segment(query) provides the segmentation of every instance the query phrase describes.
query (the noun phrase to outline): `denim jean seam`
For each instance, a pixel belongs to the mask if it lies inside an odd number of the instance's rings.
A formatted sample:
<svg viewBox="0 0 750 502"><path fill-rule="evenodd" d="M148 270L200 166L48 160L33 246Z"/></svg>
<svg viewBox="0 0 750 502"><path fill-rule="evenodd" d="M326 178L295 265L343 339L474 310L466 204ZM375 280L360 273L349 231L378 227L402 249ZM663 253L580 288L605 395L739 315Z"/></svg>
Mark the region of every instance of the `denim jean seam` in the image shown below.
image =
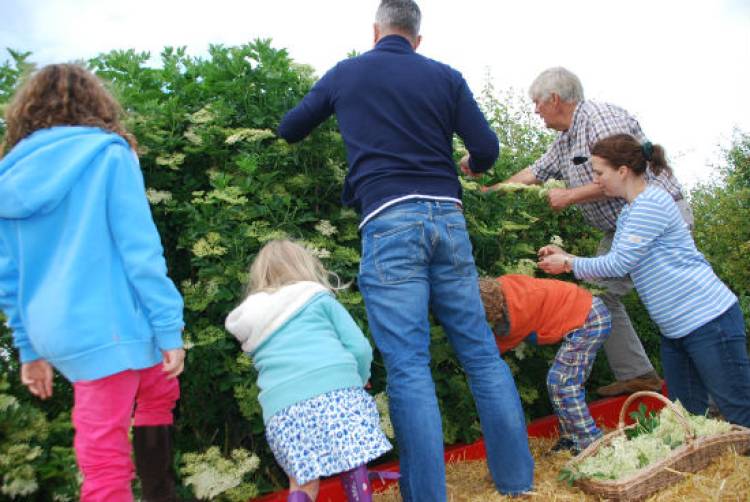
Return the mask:
<svg viewBox="0 0 750 502"><path fill-rule="evenodd" d="M740 361L735 358L735 355L731 349L730 343L735 343L728 340L727 331L724 327L724 324L729 322L725 319L721 319L719 323L720 338L719 342L721 351L722 359L726 361L727 363L724 369L729 375L729 390L733 393L742 393L743 389L741 388L742 376L740 369ZM738 339L737 343L742 343Z"/></svg>
<svg viewBox="0 0 750 502"><path fill-rule="evenodd" d="M467 232L465 223L448 223L446 226L448 230L447 234L451 244L451 256L453 265L460 277L470 277L472 274L472 269L476 268L474 263L470 264L473 266L467 266L463 267L459 260L459 254L457 251L457 247L458 243L454 237L456 232L460 232L464 233ZM465 268L467 273L463 274L460 273L462 268ZM466 236L467 240L468 236Z"/></svg>

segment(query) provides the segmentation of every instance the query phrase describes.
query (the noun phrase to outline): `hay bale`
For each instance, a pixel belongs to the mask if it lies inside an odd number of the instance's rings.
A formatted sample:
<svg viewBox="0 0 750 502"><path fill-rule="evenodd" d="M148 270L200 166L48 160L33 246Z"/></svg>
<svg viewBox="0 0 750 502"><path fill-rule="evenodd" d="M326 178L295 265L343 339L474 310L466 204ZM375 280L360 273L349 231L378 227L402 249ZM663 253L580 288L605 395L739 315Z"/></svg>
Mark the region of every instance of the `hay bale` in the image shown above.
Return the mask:
<svg viewBox="0 0 750 502"><path fill-rule="evenodd" d="M750 457L738 455L732 451L728 451L705 469L693 474L686 474L684 480L653 495L646 502L678 502L704 500L750 502ZM538 499L545 502L562 501L596 501L600 499L583 492L578 488L557 480L560 471L571 457L567 452L549 454L548 451L555 442L557 438L530 438L530 447L536 463L534 489L525 499L530 500ZM455 462L448 464L446 470L449 502L495 502L520 500L498 494L493 485L484 461ZM397 484L393 485L384 492L375 495L374 500L378 502L401 502Z"/></svg>

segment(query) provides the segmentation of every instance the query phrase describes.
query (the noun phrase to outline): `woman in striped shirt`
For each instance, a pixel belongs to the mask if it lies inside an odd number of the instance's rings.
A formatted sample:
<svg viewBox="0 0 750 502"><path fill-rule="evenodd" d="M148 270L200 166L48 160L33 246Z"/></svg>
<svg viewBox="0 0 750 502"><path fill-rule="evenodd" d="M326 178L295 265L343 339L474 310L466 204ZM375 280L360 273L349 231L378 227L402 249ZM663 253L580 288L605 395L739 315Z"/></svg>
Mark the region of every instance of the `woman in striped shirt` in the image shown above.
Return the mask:
<svg viewBox="0 0 750 502"><path fill-rule="evenodd" d="M576 257L555 246L546 246L539 250L541 270L553 274L572 272L579 280L630 275L641 299L661 332L661 359L671 399L679 399L691 413L704 414L708 408L708 395L712 396L723 416L730 422L750 427L750 367L744 321L737 298L715 274L709 264L698 250L673 198L658 186L648 184L644 175L648 166L655 174L668 169L663 147L646 142L642 144L629 134L618 134L599 141L591 150L595 182L606 196L623 198L628 202L619 215L612 247L608 254L593 258Z"/></svg>

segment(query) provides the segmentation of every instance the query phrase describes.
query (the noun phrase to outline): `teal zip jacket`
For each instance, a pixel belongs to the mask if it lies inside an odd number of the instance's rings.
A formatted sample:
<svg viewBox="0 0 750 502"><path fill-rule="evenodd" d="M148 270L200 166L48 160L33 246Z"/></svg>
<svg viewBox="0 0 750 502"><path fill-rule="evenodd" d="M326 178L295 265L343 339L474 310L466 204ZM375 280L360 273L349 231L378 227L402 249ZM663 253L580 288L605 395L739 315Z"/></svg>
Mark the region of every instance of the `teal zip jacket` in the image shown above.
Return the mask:
<svg viewBox="0 0 750 502"><path fill-rule="evenodd" d="M369 381L373 349L351 316L326 288L315 282L301 281L283 287L273 292L258 292L247 297L226 319L226 327L242 344L242 349L251 356L258 373L259 399L266 424L275 413L289 406L333 390L363 386Z"/></svg>
<svg viewBox="0 0 750 502"><path fill-rule="evenodd" d="M4 311L22 362L45 359L71 381L99 379L128 369L143 369L162 361L161 351L182 347L182 298L169 278L158 233L152 219L137 156L121 136L92 127L62 126L37 131L20 142L0 161L0 308Z"/></svg>

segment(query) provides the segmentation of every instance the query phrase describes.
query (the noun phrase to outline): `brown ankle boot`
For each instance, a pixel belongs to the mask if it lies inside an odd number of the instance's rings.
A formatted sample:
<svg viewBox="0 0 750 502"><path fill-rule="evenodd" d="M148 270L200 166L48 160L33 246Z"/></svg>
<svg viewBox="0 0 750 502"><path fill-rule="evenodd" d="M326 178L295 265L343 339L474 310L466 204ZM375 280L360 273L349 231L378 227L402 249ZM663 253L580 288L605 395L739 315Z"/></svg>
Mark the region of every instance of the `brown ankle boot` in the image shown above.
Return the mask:
<svg viewBox="0 0 750 502"><path fill-rule="evenodd" d="M133 444L135 455L136 472L141 481L142 493L142 502L178 502L175 486L175 477L172 465L172 427L168 425L148 426L133 427Z"/></svg>
<svg viewBox="0 0 750 502"><path fill-rule="evenodd" d="M596 390L597 394L607 397L611 396L615 396L623 394L629 394L640 391L648 391L661 392L663 381L653 370L651 372L628 380L618 381L606 386L601 387Z"/></svg>

